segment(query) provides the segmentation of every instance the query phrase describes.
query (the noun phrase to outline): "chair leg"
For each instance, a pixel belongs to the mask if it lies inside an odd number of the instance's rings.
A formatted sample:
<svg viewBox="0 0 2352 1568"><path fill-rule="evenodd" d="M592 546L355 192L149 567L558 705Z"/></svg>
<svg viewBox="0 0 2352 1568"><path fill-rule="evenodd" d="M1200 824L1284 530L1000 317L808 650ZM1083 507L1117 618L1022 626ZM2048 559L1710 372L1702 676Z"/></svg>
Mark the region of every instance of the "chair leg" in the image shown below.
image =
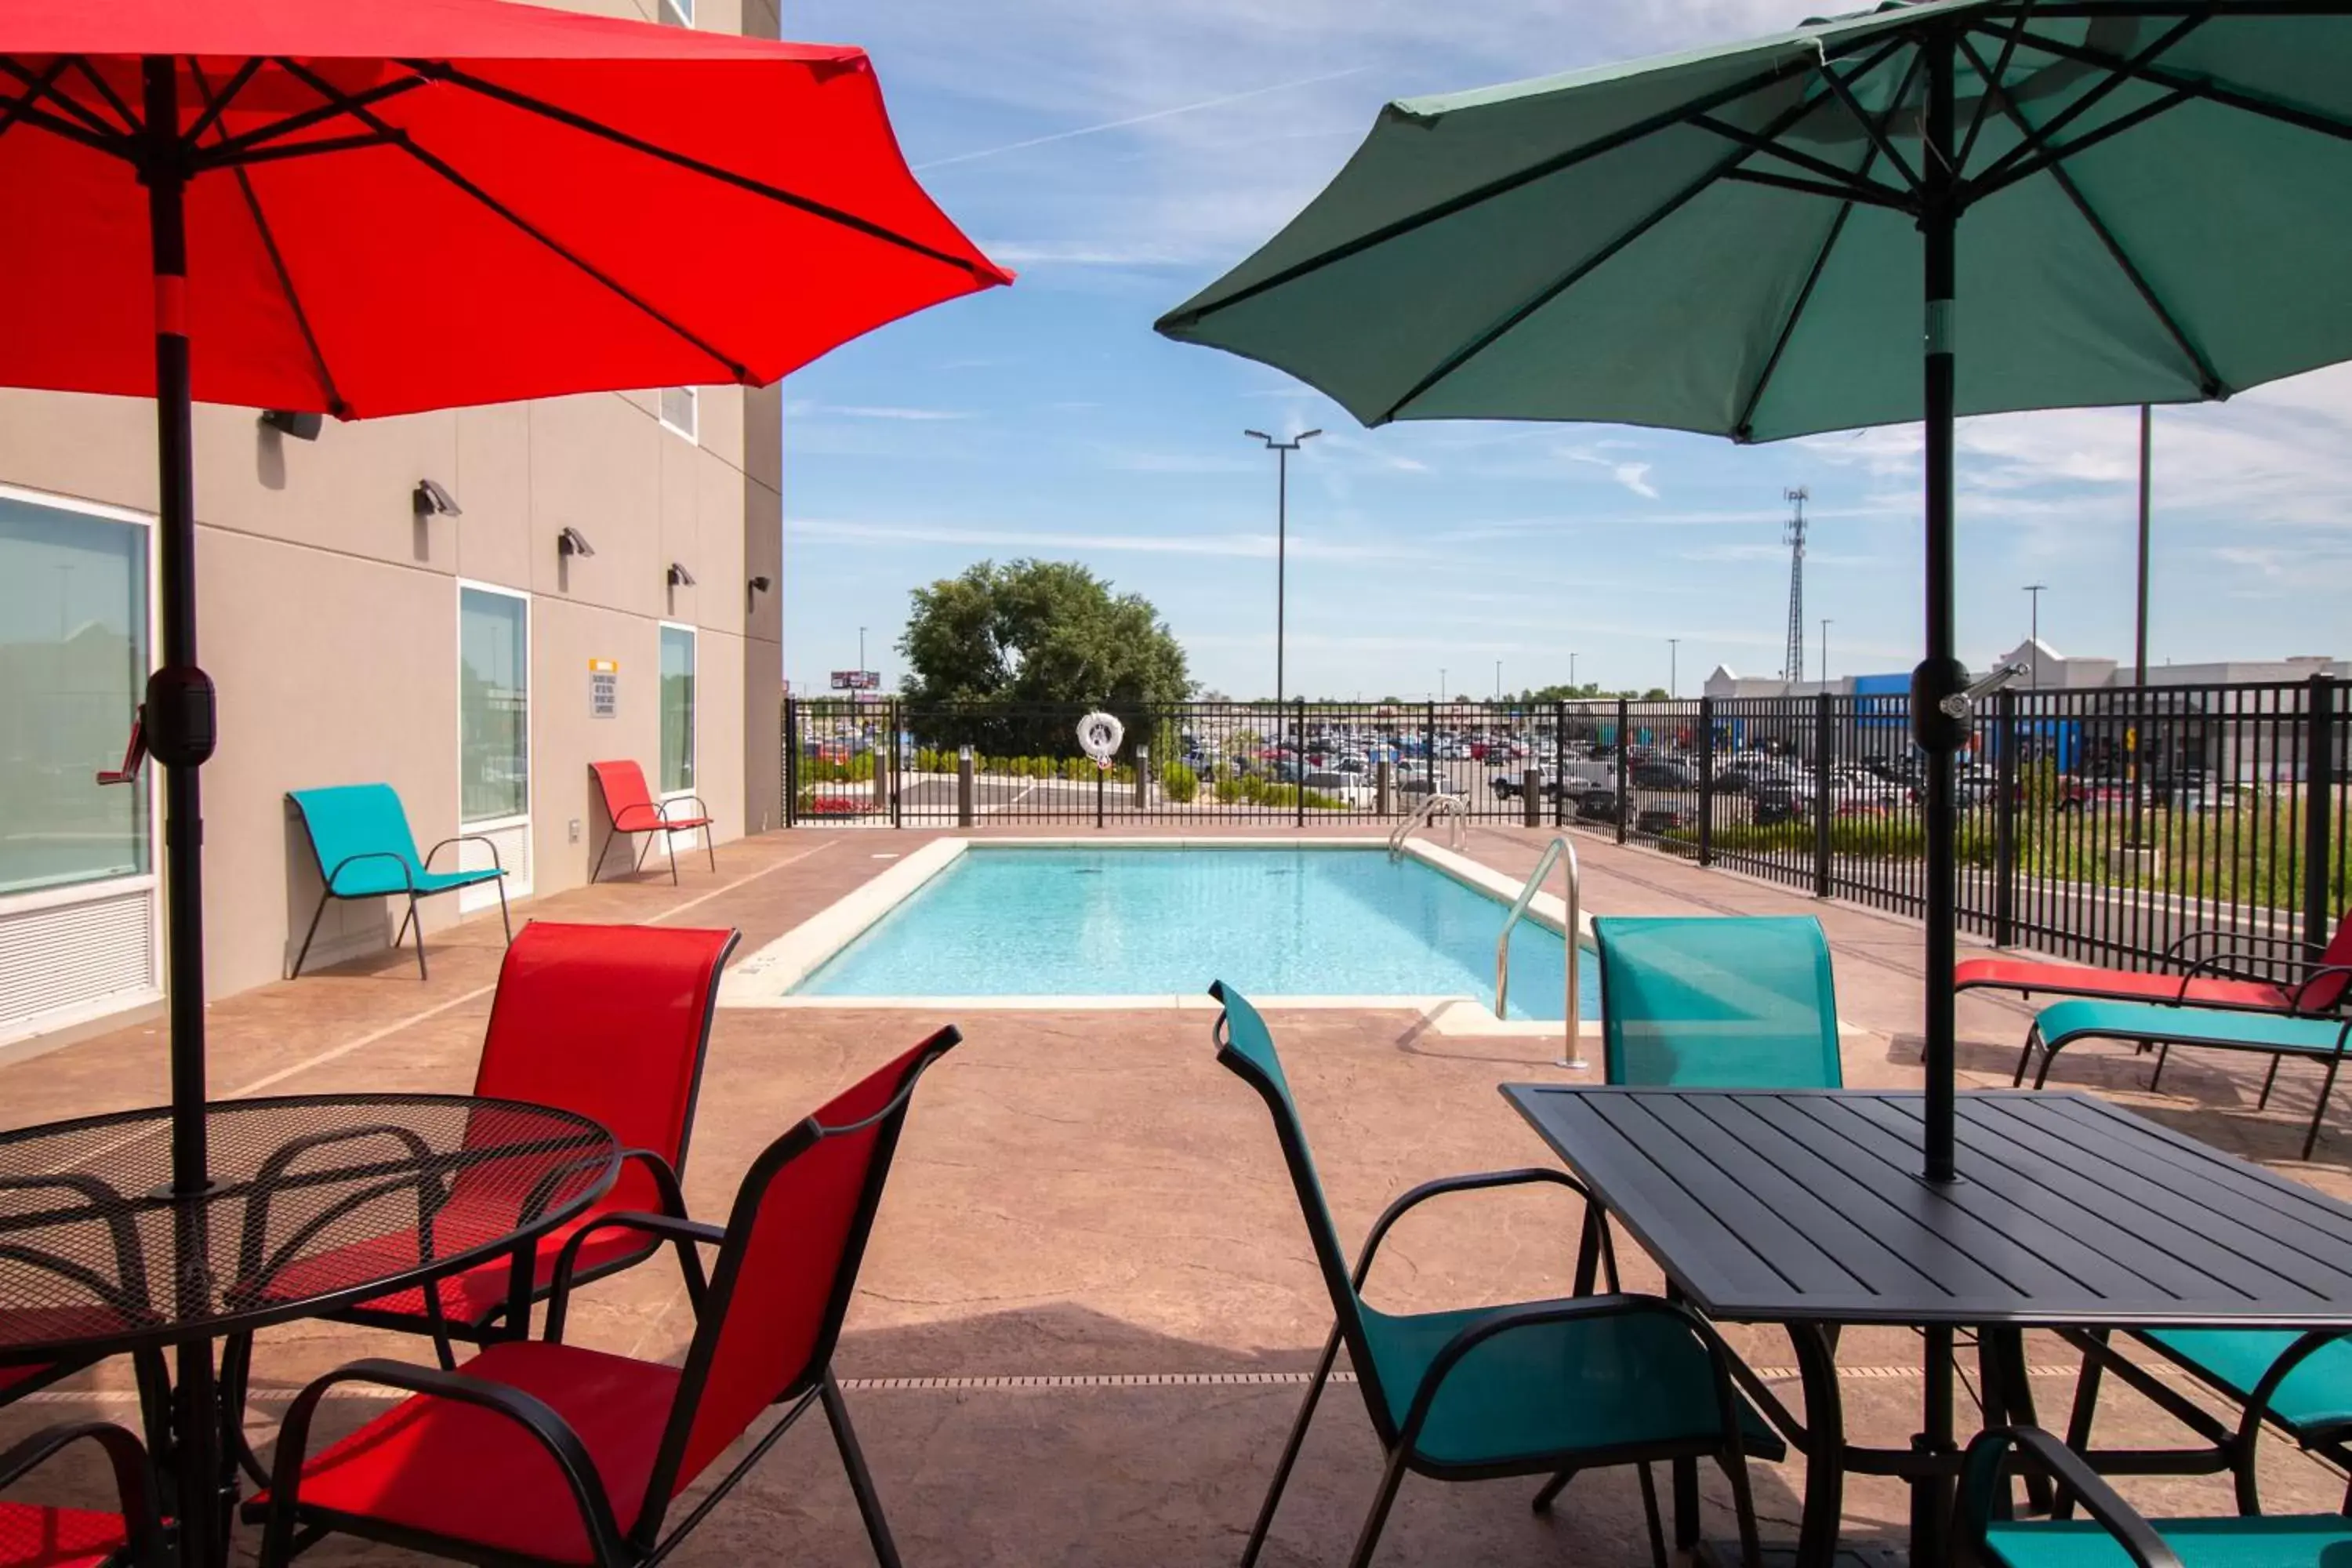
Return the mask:
<svg viewBox="0 0 2352 1568"><path fill-rule="evenodd" d="M2168 1062L2169 1043L2158 1043L2157 1059L2148 1088L2151 1093L2158 1091L2163 1072Z"/></svg>
<svg viewBox="0 0 2352 1568"><path fill-rule="evenodd" d="M2066 1445L2078 1453L2088 1453L2094 1426L2096 1403L2104 1373L2107 1331L2094 1330L2091 1336L2096 1349L2085 1348L2067 1427ZM2056 1487L2049 1513L2053 1521L2072 1518L2075 1498L2063 1484Z"/></svg>
<svg viewBox="0 0 2352 1568"><path fill-rule="evenodd" d="M408 921L404 922L403 931L406 930L408 923L414 921L415 928L415 952L419 968L420 981L429 979L422 930L421 916L418 910L415 897L413 893L409 897L409 912Z"/></svg>
<svg viewBox="0 0 2352 1568"><path fill-rule="evenodd" d="M1756 1515L1744 1448L1736 1440L1726 1451L1720 1460L1732 1493L1744 1568L1761 1568L1761 1554Z"/></svg>
<svg viewBox="0 0 2352 1568"><path fill-rule="evenodd" d="M674 843L674 835L665 831L658 835L663 842L674 887L678 886L678 879Z"/></svg>
<svg viewBox="0 0 2352 1568"><path fill-rule="evenodd" d="M2337 1074L2342 1058L2339 1053L2329 1058L2326 1075L2318 1095L2312 1120L2303 1148L2302 1158L2306 1161L2311 1159Z"/></svg>
<svg viewBox="0 0 2352 1568"><path fill-rule="evenodd" d="M2258 1111L2266 1110L2283 1059L2283 1056L2273 1053L2257 1103Z"/></svg>
<svg viewBox="0 0 2352 1568"><path fill-rule="evenodd" d="M821 1377L820 1391L823 1405L879 1568L900 1568L900 1561L835 1378L829 1366Z"/></svg>
<svg viewBox="0 0 2352 1568"><path fill-rule="evenodd" d="M1668 1568L1669 1556L1652 1464L1645 1461L1637 1465L1637 1474L1642 1495L1654 1568Z"/></svg>
<svg viewBox="0 0 2352 1568"><path fill-rule="evenodd" d="M2038 1024L2030 1028L2012 1079L2012 1089L2021 1087L2035 1047L2041 1039Z"/></svg>
<svg viewBox="0 0 2352 1568"><path fill-rule="evenodd" d="M1321 1391L1332 1369L1342 1337L1336 1322L1311 1380L1280 1458L1261 1510L1249 1535L1241 1562L1241 1568L1253 1568L1278 1507L1280 1497L1308 1429Z"/></svg>
<svg viewBox="0 0 2352 1568"><path fill-rule="evenodd" d="M494 883L499 895L502 925L506 944L510 947L513 938L509 910L504 877L500 875Z"/></svg>
<svg viewBox="0 0 2352 1568"><path fill-rule="evenodd" d="M219 1397L222 1422L234 1460L257 1486L266 1489L270 1479L245 1436L244 1420L250 1379L252 1335L247 1332L231 1338L224 1347L220 1363Z"/></svg>
<svg viewBox="0 0 2352 1568"><path fill-rule="evenodd" d="M1549 1511L1552 1504L1578 1472L1574 1468L1567 1468L1558 1471L1547 1481L1531 1500L1531 1510L1540 1513ZM1646 1464L1643 1468L1646 1479L1647 1468Z"/></svg>
<svg viewBox="0 0 2352 1568"><path fill-rule="evenodd" d="M298 977L313 941L324 910L332 897L331 892L322 894L306 932L289 978Z"/></svg>
<svg viewBox="0 0 2352 1568"><path fill-rule="evenodd" d="M1349 1568L1367 1568L1376 1551L1379 1539L1406 1469L1409 1449L1401 1445L1390 1455L1381 1484L1349 1560Z"/></svg>
<svg viewBox="0 0 2352 1568"><path fill-rule="evenodd" d="M637 853L633 869L633 875L641 871L652 847L654 837L659 834L659 829L647 834Z"/></svg>
<svg viewBox="0 0 2352 1568"><path fill-rule="evenodd" d="M1671 1461L1670 1469L1675 1545L1678 1549L1687 1551L1697 1546L1700 1532L1699 1502L1696 1461L1690 1458L1678 1458Z"/></svg>
<svg viewBox="0 0 2352 1568"><path fill-rule="evenodd" d="M715 845L710 827L707 826L701 829L705 841L706 852L709 869L715 874Z"/></svg>

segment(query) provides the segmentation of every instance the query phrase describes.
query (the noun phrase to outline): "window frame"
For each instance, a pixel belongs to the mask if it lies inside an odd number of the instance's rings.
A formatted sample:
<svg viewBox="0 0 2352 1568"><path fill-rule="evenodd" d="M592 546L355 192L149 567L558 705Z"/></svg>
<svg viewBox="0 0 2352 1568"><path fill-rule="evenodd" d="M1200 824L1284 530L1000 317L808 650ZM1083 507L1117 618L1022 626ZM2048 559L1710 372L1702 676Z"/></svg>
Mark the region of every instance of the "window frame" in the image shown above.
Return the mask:
<svg viewBox="0 0 2352 1568"><path fill-rule="evenodd" d="M663 428L698 447L699 403L699 387L691 385L660 388L656 394L656 417ZM682 394L686 398L689 423L682 426L670 418L664 402L671 393ZM662 0L666 5L670 0Z"/></svg>
<svg viewBox="0 0 2352 1568"><path fill-rule="evenodd" d="M535 605L532 594L509 585L459 576L455 579L456 592L453 640L458 685L454 713L458 811L457 825L460 835L488 834L520 829L528 841L534 829L538 752L535 667ZM465 596L470 591L520 602L522 608L522 647L520 666L525 705L523 733L525 777L521 813L471 819L465 816L466 718L463 699ZM508 892L511 898L530 894L533 879L528 861L523 868L509 868ZM464 910L484 906L469 900L468 891L460 889L459 903Z"/></svg>
<svg viewBox="0 0 2352 1568"><path fill-rule="evenodd" d="M102 900L138 890L161 894L162 806L161 765L144 765L136 783L127 785L95 785L97 770L115 765L119 757L92 763L93 787L132 788L145 793L146 870L0 893L0 917ZM155 513L0 481L0 499L100 521L134 525L142 529L146 545L143 552L146 664L156 668L161 639L161 618L157 587L160 572L160 532ZM160 959L162 934L162 899L152 897L151 940ZM132 714L124 714L124 738L127 742Z"/></svg>
<svg viewBox="0 0 2352 1568"><path fill-rule="evenodd" d="M695 11L696 0L659 0L658 11L664 23L691 29L696 26Z"/></svg>
<svg viewBox="0 0 2352 1568"><path fill-rule="evenodd" d="M657 731L663 719L661 684L667 678L661 663L661 643L668 632L685 633L691 651L692 664L690 677L692 683L688 708L686 760L688 782L682 788L667 788L664 759L660 754L662 739L657 732L656 800L666 803L693 796L700 782L699 755L699 628L692 624L665 619L657 621L656 672L656 701Z"/></svg>

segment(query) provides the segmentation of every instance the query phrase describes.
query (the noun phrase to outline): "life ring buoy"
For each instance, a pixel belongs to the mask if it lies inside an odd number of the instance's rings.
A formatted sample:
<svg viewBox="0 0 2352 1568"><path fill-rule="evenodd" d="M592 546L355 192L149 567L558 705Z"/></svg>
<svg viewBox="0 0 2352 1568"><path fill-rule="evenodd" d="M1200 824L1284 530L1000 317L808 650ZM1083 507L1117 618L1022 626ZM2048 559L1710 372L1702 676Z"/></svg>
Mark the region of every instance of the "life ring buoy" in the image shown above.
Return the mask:
<svg viewBox="0 0 2352 1568"><path fill-rule="evenodd" d="M1097 710L1086 714L1076 725L1076 737L1083 751L1103 770L1109 770L1124 738L1123 725L1117 716Z"/></svg>

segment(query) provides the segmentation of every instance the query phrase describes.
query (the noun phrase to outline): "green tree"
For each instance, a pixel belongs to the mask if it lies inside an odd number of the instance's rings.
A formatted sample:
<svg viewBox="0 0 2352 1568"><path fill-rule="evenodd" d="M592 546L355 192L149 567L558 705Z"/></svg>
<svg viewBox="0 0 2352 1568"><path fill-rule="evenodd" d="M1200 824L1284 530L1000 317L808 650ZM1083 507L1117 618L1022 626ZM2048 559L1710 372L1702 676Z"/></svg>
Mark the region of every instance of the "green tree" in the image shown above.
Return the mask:
<svg viewBox="0 0 2352 1568"><path fill-rule="evenodd" d="M1150 736L1144 721L1150 707L1182 701L1192 689L1182 648L1153 606L1138 594L1113 594L1112 585L1077 563L1023 559L1002 564L988 561L911 592L912 614L897 647L909 668L905 691L910 708L933 710L922 727L926 739L982 744L987 749L1070 754L1076 744L1066 722L1036 713L1040 708L1099 708L1121 716L1129 731L1128 746Z"/></svg>

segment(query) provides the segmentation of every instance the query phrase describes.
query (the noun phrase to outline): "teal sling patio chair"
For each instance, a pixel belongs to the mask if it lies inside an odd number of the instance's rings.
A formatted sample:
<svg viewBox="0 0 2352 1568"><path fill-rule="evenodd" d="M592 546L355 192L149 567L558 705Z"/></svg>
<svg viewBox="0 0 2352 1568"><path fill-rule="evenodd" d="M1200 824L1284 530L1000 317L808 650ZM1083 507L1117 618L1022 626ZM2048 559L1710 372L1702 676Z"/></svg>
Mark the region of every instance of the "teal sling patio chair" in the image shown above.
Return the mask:
<svg viewBox="0 0 2352 1568"><path fill-rule="evenodd" d="M1960 1498L1959 1560L1991 1568L2330 1568L2352 1555L2352 1519L2341 1514L2146 1520L2117 1495L2082 1457L2037 1427L1991 1429L1974 1439L1964 1455ZM2088 1519L2019 1521L2006 1517L2005 1468L2012 1450L2021 1450L2082 1501Z"/></svg>
<svg viewBox="0 0 2352 1568"><path fill-rule="evenodd" d="M495 885L507 941L513 940L501 867L495 844L479 834L461 834L444 840L421 856L397 795L388 784L364 784L289 792L288 797L302 821L324 888L289 975L298 977L329 901L406 897L407 911L393 946L398 947L412 923L416 926L415 953L421 980L428 976L417 903L420 899L485 883ZM469 841L485 845L492 858L490 868L438 872L430 869L433 858L450 846Z"/></svg>
<svg viewBox="0 0 2352 1568"><path fill-rule="evenodd" d="M1763 1089L1843 1088L1830 950L1818 920L1801 917L1604 917L1592 921L1601 983L1605 1082L1629 1085Z"/></svg>
<svg viewBox="0 0 2352 1568"><path fill-rule="evenodd" d="M1427 1182L1403 1194L1377 1218L1351 1270L1345 1258L1271 1034L1252 1004L1221 981L1209 991L1224 1007L1215 1030L1219 1062L1257 1091L1269 1110L1337 1317L1241 1559L1244 1568L1255 1563L1340 1345L1346 1345L1387 1464L1350 1558L1351 1568L1369 1564L1406 1470L1448 1480L1491 1479L1631 1464L1639 1466L1654 1561L1664 1568L1665 1550L1649 1465L1657 1460L1713 1458L1729 1479L1746 1563L1755 1568L1759 1552L1746 1456L1779 1458L1784 1447L1734 1385L1730 1352L1706 1322L1680 1306L1657 1298L1613 1293L1422 1314L1388 1314L1360 1295L1379 1246L1402 1215L1442 1194L1542 1182L1585 1190L1564 1172L1544 1167L1461 1175Z"/></svg>

